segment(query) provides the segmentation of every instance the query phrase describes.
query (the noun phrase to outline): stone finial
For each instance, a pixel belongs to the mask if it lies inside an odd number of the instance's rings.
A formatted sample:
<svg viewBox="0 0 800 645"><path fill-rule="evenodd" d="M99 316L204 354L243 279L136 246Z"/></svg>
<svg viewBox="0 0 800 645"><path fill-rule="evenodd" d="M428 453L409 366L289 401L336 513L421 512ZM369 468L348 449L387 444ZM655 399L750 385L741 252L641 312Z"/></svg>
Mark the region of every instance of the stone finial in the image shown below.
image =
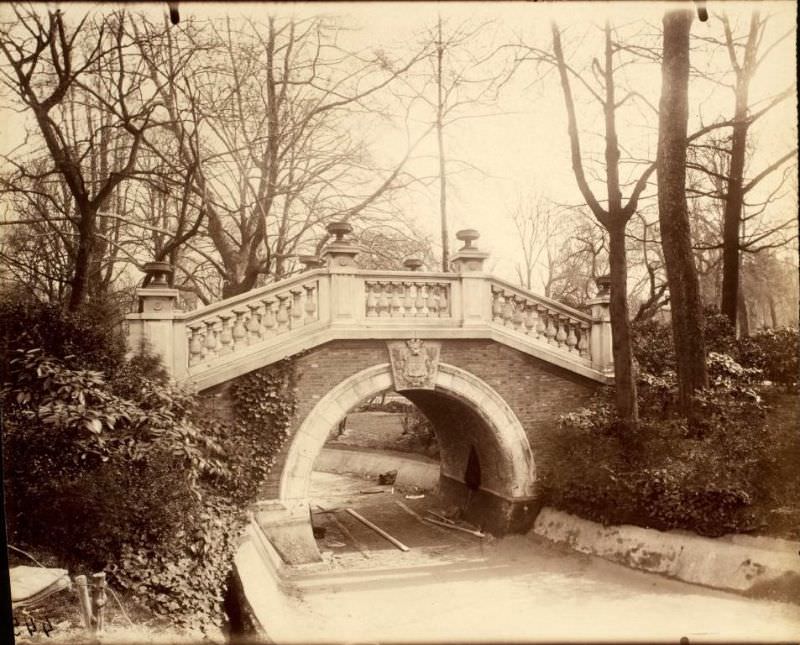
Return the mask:
<svg viewBox="0 0 800 645"><path fill-rule="evenodd" d="M168 288L168 277L174 273L174 268L167 262L154 262L145 263L142 269L146 276L150 277L148 288Z"/></svg>
<svg viewBox="0 0 800 645"><path fill-rule="evenodd" d="M417 271L422 267L423 263L421 259L417 257L410 257L403 261L403 266L410 271Z"/></svg>
<svg viewBox="0 0 800 645"><path fill-rule="evenodd" d="M479 239L480 235L478 231L474 229L463 229L456 232L456 238L465 243L461 250L473 249L472 244L475 240Z"/></svg>
<svg viewBox="0 0 800 645"><path fill-rule="evenodd" d="M611 276L607 274L606 275L598 276L595 280L596 285L598 289L597 297L610 296Z"/></svg>
<svg viewBox="0 0 800 645"><path fill-rule="evenodd" d="M357 246L344 239L344 236L352 232L352 226L347 222L330 222L326 228L329 234L337 236L333 242L329 243L323 252L323 257L330 269L355 267L355 258L358 254L359 250Z"/></svg>
<svg viewBox="0 0 800 645"><path fill-rule="evenodd" d="M139 300L139 311L145 313L151 313L166 314L174 311L178 295L178 290L169 287L168 278L175 270L168 262L147 262L142 268L143 272L150 278L146 287L137 289L136 294Z"/></svg>
<svg viewBox="0 0 800 645"><path fill-rule="evenodd" d="M480 235L478 231L474 229L461 229L456 234L456 238L465 243L462 247L452 258L451 263L455 271L459 273L478 272L483 271L483 264L489 254L480 250L472 245L475 240L479 239Z"/></svg>

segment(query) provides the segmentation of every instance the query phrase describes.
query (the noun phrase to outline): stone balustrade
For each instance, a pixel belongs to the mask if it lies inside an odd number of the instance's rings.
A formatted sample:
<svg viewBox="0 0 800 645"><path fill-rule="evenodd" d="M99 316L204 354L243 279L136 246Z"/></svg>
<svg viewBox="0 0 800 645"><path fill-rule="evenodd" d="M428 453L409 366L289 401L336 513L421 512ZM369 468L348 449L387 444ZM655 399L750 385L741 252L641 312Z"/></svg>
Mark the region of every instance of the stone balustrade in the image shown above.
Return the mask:
<svg viewBox="0 0 800 645"><path fill-rule="evenodd" d="M381 278L365 280L365 317L370 318L428 318L435 319L451 317L452 286L453 280L446 280L439 278L405 279Z"/></svg>
<svg viewBox="0 0 800 645"><path fill-rule="evenodd" d="M368 338L393 339L414 337L452 339L489 338L599 381L609 382L613 371L607 289L590 302L592 313L588 315L481 272L487 254L470 245L477 233L468 229L467 244L453 257L454 272L388 271L359 270L354 261L358 249L341 238L341 230L323 255L323 266L191 312L175 311L177 292L162 281L137 291L141 312L128 315L129 348L139 352L145 347L161 356L167 369L176 380L193 382L203 389L300 351L332 340ZM406 265L418 269L419 261Z"/></svg>
<svg viewBox="0 0 800 645"><path fill-rule="evenodd" d="M291 279L250 293L246 299L231 303L224 301L191 313L183 319L187 332L188 354L188 367L210 362L253 346L268 342L277 337L319 321L319 277L304 277L300 279Z"/></svg>
<svg viewBox="0 0 800 645"><path fill-rule="evenodd" d="M491 279L492 307L492 322L552 346L557 349L574 355L587 362L591 361L590 344L591 316L556 302L531 293L497 279Z"/></svg>

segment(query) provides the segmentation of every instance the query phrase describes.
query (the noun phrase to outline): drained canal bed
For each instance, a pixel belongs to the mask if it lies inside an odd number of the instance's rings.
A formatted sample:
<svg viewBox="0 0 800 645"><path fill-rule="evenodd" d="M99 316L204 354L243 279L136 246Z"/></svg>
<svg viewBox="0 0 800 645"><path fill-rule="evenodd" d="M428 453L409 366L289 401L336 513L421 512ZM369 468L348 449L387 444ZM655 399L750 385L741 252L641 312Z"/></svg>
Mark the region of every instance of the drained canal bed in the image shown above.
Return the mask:
<svg viewBox="0 0 800 645"><path fill-rule="evenodd" d="M326 473L314 473L313 524L325 532L318 540L323 562L284 568L279 583L258 582L250 589L262 596L260 620L272 640L279 643L344 643L600 641L678 641L685 636L692 642L788 641L800 635L800 616L795 605L749 599L632 570L521 535L494 540L426 524L417 518L430 510L441 511L434 496L406 500L407 493L376 486L374 481ZM349 507L410 548L404 552L345 511ZM252 578L262 580L254 570Z"/></svg>

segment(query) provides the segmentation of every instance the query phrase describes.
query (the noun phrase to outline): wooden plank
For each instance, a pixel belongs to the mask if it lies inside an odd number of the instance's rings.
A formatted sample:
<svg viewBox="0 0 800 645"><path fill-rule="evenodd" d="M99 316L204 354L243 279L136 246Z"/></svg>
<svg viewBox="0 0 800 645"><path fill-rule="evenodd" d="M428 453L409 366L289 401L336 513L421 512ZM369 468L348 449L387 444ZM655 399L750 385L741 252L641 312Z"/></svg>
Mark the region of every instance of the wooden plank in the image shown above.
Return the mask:
<svg viewBox="0 0 800 645"><path fill-rule="evenodd" d="M459 526L458 525L444 522L434 519L428 518L424 518L424 521L428 522L447 528L467 533L482 538L486 537L486 534Z"/></svg>
<svg viewBox="0 0 800 645"><path fill-rule="evenodd" d="M349 529L336 517L335 512L331 512L331 518L336 525L345 537L351 541L356 548L362 555L365 559L370 559L369 550L366 546L353 536Z"/></svg>
<svg viewBox="0 0 800 645"><path fill-rule="evenodd" d="M425 519L401 501L395 500L395 503L401 507L406 512L411 515L424 524L425 524ZM448 534L444 529L437 526L430 526L426 524L427 527L443 534Z"/></svg>
<svg viewBox="0 0 800 645"><path fill-rule="evenodd" d="M346 508L345 511L354 517L380 535L395 546L402 551L406 552L410 550L410 548L364 517L351 508Z"/></svg>

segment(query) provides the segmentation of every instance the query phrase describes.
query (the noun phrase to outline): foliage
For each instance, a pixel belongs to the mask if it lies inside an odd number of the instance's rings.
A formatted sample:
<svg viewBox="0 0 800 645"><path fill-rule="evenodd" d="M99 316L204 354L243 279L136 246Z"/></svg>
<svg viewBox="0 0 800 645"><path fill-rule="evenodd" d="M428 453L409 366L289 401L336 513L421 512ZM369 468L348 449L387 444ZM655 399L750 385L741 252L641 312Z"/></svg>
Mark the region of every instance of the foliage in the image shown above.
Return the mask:
<svg viewBox="0 0 800 645"><path fill-rule="evenodd" d="M728 319L715 308L710 307L705 310L705 332L708 354L726 355L746 369L758 369L764 379L790 387L797 383L800 366L800 336L796 328L767 329L739 339L735 335L735 331ZM633 324L633 339L634 351L641 373L660 377L675 371L674 351L670 325L651 319ZM748 378L756 377L755 373L749 373ZM708 367L713 370L713 364Z"/></svg>
<svg viewBox="0 0 800 645"><path fill-rule="evenodd" d="M797 328L779 328L762 330L748 337L741 342L739 349L741 361L745 364L762 370L765 378L786 387L797 387L800 373L800 334Z"/></svg>
<svg viewBox="0 0 800 645"><path fill-rule="evenodd" d="M118 319L110 304L102 302L90 302L80 312L65 312L58 305L44 303L17 295L13 297L0 298L0 364L7 366L13 350L39 348L46 354L60 358L70 365L79 365L86 368L113 373L123 361L125 348L115 323Z"/></svg>
<svg viewBox="0 0 800 645"><path fill-rule="evenodd" d="M588 407L563 417L553 442L552 463L545 466L545 485L549 504L603 523L629 523L663 530L681 528L708 535L754 530L765 522L768 492L763 484L763 473L775 459L765 422L765 409L756 384L762 379L760 370L742 367L729 356L712 352L707 359L711 384L697 396L698 412L691 421L681 417L676 410L677 385L673 371L663 370L662 375L641 374L639 385L641 423L634 431L618 424L605 392Z"/></svg>
<svg viewBox="0 0 800 645"><path fill-rule="evenodd" d="M234 381L230 388L234 417L232 422L211 424L217 427L207 429L217 437L226 453L232 473L226 492L230 497L244 504L253 501L275 462L278 454L290 436L291 423L296 407L296 393L294 360L290 358L243 375Z"/></svg>

